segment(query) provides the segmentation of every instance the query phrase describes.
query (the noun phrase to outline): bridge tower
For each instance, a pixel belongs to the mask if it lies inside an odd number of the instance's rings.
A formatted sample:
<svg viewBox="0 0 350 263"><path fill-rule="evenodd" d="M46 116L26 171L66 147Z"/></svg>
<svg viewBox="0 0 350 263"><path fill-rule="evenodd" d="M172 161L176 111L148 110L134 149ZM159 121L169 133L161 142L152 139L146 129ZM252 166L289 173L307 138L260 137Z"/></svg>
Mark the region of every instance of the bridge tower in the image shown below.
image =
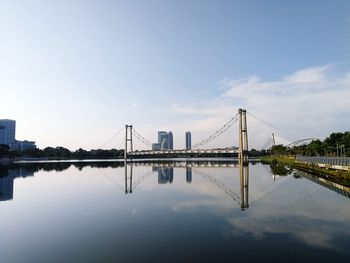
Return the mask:
<svg viewBox="0 0 350 263"><path fill-rule="evenodd" d="M133 139L132 132L133 126L131 125L127 125L126 123L125 128L125 146L124 155L124 159L126 162L128 155L127 157L128 149L128 142L130 142L130 151L133 152Z"/></svg>
<svg viewBox="0 0 350 263"><path fill-rule="evenodd" d="M248 160L248 143L247 126L246 111L244 108L242 111L241 107L239 110L238 108L239 128L239 141L238 158L240 161L244 161L244 162Z"/></svg>
<svg viewBox="0 0 350 263"><path fill-rule="evenodd" d="M272 146L275 146L276 144L275 140L275 136L273 132L272 135Z"/></svg>

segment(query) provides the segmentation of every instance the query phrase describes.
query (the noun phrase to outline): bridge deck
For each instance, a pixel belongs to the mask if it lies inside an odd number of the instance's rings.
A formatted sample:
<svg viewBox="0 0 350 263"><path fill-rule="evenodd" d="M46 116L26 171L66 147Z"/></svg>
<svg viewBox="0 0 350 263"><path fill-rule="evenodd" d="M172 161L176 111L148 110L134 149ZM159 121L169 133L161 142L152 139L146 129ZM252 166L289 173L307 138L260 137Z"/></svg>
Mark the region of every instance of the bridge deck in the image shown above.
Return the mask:
<svg viewBox="0 0 350 263"><path fill-rule="evenodd" d="M157 155L176 154L193 154L212 153L238 153L238 149L234 148L236 149L201 149L181 150L165 150L161 151L159 150L153 151L155 150L146 151L142 151L128 152L129 157L130 156L141 155Z"/></svg>

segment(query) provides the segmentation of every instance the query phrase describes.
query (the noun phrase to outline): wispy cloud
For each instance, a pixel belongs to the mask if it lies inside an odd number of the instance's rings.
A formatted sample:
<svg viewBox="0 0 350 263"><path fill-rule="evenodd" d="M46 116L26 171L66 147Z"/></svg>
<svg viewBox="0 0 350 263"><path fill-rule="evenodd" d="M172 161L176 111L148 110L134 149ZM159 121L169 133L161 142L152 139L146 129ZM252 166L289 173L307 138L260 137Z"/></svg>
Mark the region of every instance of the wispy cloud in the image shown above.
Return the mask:
<svg viewBox="0 0 350 263"><path fill-rule="evenodd" d="M201 122L207 122L206 127L216 129L217 120L220 116L223 120L232 116L237 108L242 107L273 124L279 129L279 142L286 142L285 138L299 139L305 137L323 137L334 131L350 129L347 125L350 121L350 72L340 73L334 63L319 66L301 69L273 81L265 81L260 77L255 75L239 79L226 79L221 82L221 95L206 103L186 105L174 104L171 109L177 113L195 116L200 115ZM249 123L251 142L253 147L260 147L271 132L278 132L272 128L264 126L263 124L251 119ZM215 124L209 121L216 116Z"/></svg>

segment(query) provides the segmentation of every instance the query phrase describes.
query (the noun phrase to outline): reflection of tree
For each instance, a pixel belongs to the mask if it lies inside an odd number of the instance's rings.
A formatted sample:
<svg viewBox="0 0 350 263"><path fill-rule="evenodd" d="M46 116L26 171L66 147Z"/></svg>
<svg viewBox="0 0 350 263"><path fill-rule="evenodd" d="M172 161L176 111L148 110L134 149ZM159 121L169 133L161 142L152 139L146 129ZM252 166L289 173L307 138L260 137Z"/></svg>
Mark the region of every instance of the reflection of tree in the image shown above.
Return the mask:
<svg viewBox="0 0 350 263"><path fill-rule="evenodd" d="M72 163L77 169L81 170L85 167L98 168L116 168L124 166L124 163L122 162L98 162L88 161L90 162L85 161L83 162L78 162Z"/></svg>
<svg viewBox="0 0 350 263"><path fill-rule="evenodd" d="M282 176L286 176L290 174L291 173L290 169L286 165L279 163L278 162L275 158L270 165L270 167L272 174Z"/></svg>
<svg viewBox="0 0 350 263"><path fill-rule="evenodd" d="M89 162L51 162L29 163L13 163L6 166L0 166L0 176L7 176L7 169L22 169L30 173L35 173L41 170L49 172L50 171L54 171L61 172L71 167L72 165L81 170L85 167L98 168L116 168L124 165L123 163L115 162Z"/></svg>
<svg viewBox="0 0 350 263"><path fill-rule="evenodd" d="M68 169L71 165L70 163L46 163L40 168L45 171L49 171L53 170L59 172L63 171Z"/></svg>
<svg viewBox="0 0 350 263"><path fill-rule="evenodd" d="M296 179L298 179L302 178L302 177L295 173L293 173L293 177Z"/></svg>

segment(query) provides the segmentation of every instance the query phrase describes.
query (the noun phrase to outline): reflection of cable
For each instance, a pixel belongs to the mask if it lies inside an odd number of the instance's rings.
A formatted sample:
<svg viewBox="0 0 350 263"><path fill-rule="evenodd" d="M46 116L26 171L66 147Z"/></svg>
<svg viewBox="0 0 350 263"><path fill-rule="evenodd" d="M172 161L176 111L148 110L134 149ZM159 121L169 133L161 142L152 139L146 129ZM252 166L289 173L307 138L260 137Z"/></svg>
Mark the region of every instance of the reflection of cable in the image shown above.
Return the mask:
<svg viewBox="0 0 350 263"><path fill-rule="evenodd" d="M132 186L133 191L138 185L139 185L143 182L152 174L153 174L153 173L152 169L151 171L143 175L136 180L134 182Z"/></svg>
<svg viewBox="0 0 350 263"><path fill-rule="evenodd" d="M208 174L204 172L193 169L193 172L198 174L202 176L204 178L208 180L216 186L226 194L232 198L240 207L241 204L241 199L235 192L230 189L223 183L222 182L211 175Z"/></svg>
<svg viewBox="0 0 350 263"><path fill-rule="evenodd" d="M124 127L122 128L117 132L103 144L99 147L100 149L104 147L106 145L115 137L120 134L120 132L124 130Z"/></svg>
<svg viewBox="0 0 350 263"><path fill-rule="evenodd" d="M124 189L117 183L111 178L110 177L109 175L103 172L104 171L100 169L100 174L104 175L102 176L106 178L107 178L116 186L122 190L120 191L124 191Z"/></svg>

